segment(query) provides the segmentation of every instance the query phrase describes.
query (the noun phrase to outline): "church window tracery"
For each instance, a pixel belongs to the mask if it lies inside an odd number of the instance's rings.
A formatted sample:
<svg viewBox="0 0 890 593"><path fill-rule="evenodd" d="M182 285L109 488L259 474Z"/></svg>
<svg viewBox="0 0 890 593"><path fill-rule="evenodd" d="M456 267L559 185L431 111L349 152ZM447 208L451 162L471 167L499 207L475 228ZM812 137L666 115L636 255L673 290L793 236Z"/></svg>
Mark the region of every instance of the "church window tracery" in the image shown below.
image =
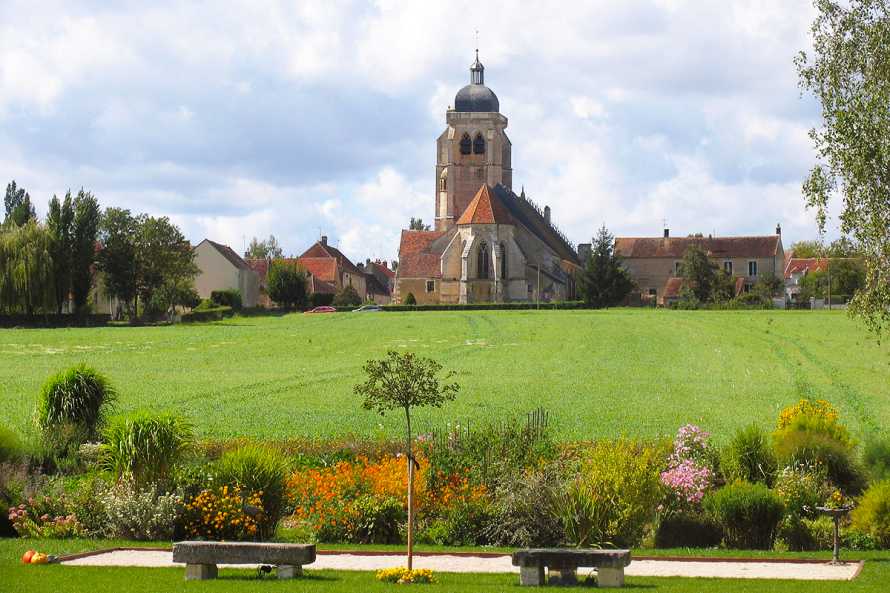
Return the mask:
<svg viewBox="0 0 890 593"><path fill-rule="evenodd" d="M467 155L471 154L472 142L468 133L464 133L459 143L460 147L460 153L463 155Z"/></svg>
<svg viewBox="0 0 890 593"><path fill-rule="evenodd" d="M477 257L477 274L479 279L489 279L489 251L486 243L482 242L479 247Z"/></svg>
<svg viewBox="0 0 890 593"><path fill-rule="evenodd" d="M485 141L481 133L477 133L473 142L473 154L485 154Z"/></svg>
<svg viewBox="0 0 890 593"><path fill-rule="evenodd" d="M502 242L500 245L500 279L507 279L507 254L505 245Z"/></svg>

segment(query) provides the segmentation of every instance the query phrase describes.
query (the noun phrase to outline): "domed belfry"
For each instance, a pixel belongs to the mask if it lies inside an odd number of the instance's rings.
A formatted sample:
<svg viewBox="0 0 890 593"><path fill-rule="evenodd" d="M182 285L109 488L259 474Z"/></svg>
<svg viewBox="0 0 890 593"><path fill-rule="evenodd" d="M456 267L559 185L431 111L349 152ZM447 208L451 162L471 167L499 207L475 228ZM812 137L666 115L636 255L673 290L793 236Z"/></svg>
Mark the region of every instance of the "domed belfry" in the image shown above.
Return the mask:
<svg viewBox="0 0 890 593"><path fill-rule="evenodd" d="M511 143L505 132L509 120L499 112L499 101L494 92L485 85L484 67L480 61L477 48L476 58L470 69L470 83L459 90L455 98L453 108L449 108L446 114L447 127L437 140L435 229L439 231L450 229L466 209L482 185L501 185L512 190Z"/></svg>

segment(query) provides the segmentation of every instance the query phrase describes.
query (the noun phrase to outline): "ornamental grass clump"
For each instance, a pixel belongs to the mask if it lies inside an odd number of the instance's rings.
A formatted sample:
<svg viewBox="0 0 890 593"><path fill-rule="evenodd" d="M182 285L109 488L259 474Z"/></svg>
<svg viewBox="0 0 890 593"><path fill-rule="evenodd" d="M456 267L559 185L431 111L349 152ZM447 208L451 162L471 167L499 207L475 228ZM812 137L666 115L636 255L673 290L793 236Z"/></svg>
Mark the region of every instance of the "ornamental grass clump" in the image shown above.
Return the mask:
<svg viewBox="0 0 890 593"><path fill-rule="evenodd" d="M737 431L728 445L723 449L720 459L720 468L727 483L731 483L735 481L760 482L772 487L777 469L777 461L769 440L769 435L754 423Z"/></svg>
<svg viewBox="0 0 890 593"><path fill-rule="evenodd" d="M54 452L63 454L68 453L84 442L97 440L104 424L109 410L116 399L116 392L104 375L85 365L81 364L54 375L45 382L38 398L36 413L36 421L44 441Z"/></svg>
<svg viewBox="0 0 890 593"><path fill-rule="evenodd" d="M752 484L744 482L737 482L709 494L704 501L705 508L723 528L724 543L728 548L741 549L772 549L780 523L784 513L784 505L780 497L762 484Z"/></svg>
<svg viewBox="0 0 890 593"><path fill-rule="evenodd" d="M100 459L103 466L116 475L118 481L132 480L136 488L140 489L149 484L167 481L175 465L192 446L194 442L192 425L181 416L169 414L154 414L140 412L131 416L114 418L103 432L103 442Z"/></svg>
<svg viewBox="0 0 890 593"><path fill-rule="evenodd" d="M258 538L265 539L272 536L282 512L285 495L287 475L289 471L287 459L277 449L257 444L248 444L225 454L214 464L214 474L218 484L240 489L247 497L259 494L263 513L257 520L259 529Z"/></svg>

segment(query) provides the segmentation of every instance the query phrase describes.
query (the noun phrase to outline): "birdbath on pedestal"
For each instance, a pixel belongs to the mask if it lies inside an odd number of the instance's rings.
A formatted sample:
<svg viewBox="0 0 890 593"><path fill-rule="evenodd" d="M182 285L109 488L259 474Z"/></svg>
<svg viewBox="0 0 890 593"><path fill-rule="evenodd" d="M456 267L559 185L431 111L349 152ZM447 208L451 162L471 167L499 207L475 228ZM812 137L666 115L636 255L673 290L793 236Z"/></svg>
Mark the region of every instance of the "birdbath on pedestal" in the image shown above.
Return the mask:
<svg viewBox="0 0 890 593"><path fill-rule="evenodd" d="M833 552L831 564L841 564L839 557L840 548L839 525L840 519L845 515L851 511L853 507L849 505L837 508L829 507L815 507L820 514L826 515L832 518L834 524L833 535Z"/></svg>

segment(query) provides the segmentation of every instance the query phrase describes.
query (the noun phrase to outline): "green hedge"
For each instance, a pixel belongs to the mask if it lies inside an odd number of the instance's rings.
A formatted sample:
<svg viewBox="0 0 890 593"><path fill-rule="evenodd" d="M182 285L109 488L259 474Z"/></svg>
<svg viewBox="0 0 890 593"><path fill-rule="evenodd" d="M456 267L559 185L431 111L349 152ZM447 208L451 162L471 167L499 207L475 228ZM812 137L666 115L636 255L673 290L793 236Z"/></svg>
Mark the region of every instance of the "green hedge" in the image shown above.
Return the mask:
<svg viewBox="0 0 890 593"><path fill-rule="evenodd" d="M582 301L562 301L560 302L543 302L539 304L527 302L495 303L444 304L398 305L383 305L382 308L386 311L422 311L485 310L525 310L544 309L548 310L565 309L584 309L591 308Z"/></svg>
<svg viewBox="0 0 890 593"><path fill-rule="evenodd" d="M220 307L201 309L196 309L189 313L183 314L181 318L181 322L192 322L217 321L227 317L233 316L234 312L232 307L222 306Z"/></svg>

